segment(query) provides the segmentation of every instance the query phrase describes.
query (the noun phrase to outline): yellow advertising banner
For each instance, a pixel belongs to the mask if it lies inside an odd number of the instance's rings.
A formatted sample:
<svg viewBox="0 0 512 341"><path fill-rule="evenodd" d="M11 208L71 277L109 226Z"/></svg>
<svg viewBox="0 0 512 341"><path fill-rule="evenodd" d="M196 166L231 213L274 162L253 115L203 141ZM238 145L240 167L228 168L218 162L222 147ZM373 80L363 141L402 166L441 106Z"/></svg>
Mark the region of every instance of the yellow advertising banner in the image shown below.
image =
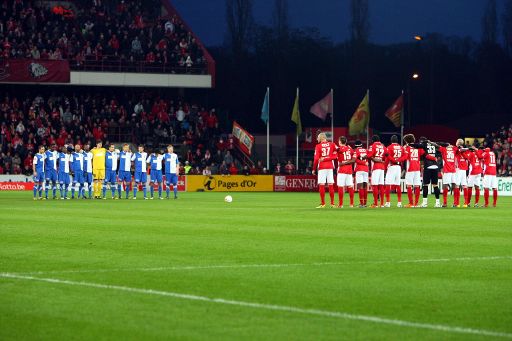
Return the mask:
<svg viewBox="0 0 512 341"><path fill-rule="evenodd" d="M213 176L191 175L187 175L186 185L188 192L202 191L209 192L269 192L273 191L274 186L273 175L256 175L246 176L242 175L226 176L215 175Z"/></svg>

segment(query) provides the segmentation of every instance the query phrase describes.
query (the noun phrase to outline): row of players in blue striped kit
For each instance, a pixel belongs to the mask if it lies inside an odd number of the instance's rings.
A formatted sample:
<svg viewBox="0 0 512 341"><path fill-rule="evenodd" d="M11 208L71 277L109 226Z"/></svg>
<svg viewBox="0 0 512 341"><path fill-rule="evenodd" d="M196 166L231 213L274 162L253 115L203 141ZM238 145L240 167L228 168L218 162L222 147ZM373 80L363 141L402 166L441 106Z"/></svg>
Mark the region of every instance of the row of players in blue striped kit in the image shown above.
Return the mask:
<svg viewBox="0 0 512 341"><path fill-rule="evenodd" d="M115 150L114 145L110 145L106 154L105 165L106 172L103 187L103 199L106 199L107 186L111 189L112 199L121 198L123 183L125 188L125 198L129 198L130 191L129 186L132 180L131 169L132 161L134 164L135 172L134 176L135 182L133 199L136 199L137 189L140 184L143 189L144 199L148 199L146 186L147 180L147 163L151 166L150 180L152 184L150 188L151 200L154 196L154 184L158 185L159 198L162 199L163 168L161 164L165 163L166 193L168 199L170 195L170 186L173 185L174 198L177 199L177 189L179 165L178 157L173 151L173 146L168 146L166 155L161 153L148 155L144 150L144 146L138 146L138 153L133 153L129 150L129 146L125 144L121 152ZM68 190L71 189L71 198L75 199L75 192L78 192L78 197L86 198L86 190L90 199L92 196L92 157L87 144L84 151L80 145L66 147L60 153L56 151L56 146L52 145L52 150L45 151L45 147L41 146L33 161L34 177L34 200L38 193L41 200L44 187L47 200L49 188L53 190L53 198L56 199L56 190L59 189L61 199L67 199ZM74 175L71 184L70 172ZM117 190L118 197L115 196Z"/></svg>
<svg viewBox="0 0 512 341"><path fill-rule="evenodd" d="M158 198L162 200L163 164L165 162L166 196L168 200L170 196L170 186L172 185L175 199L177 199L177 189L179 165L179 161L177 156L173 151L173 146L168 146L165 154L160 153L148 155L144 150L144 146L138 146L138 152L133 153L129 150L129 146L125 144L122 151L118 153L109 148L106 154L106 174L103 189L103 199L106 197L107 186L110 186L112 197L115 200L115 191L117 187L118 198L121 198L122 184L125 183L125 198L128 199L130 194L129 184L132 182L131 167L133 161L135 171L133 176L135 184L133 188L133 199L136 199L138 186L141 185L143 190L144 199L147 199L147 190L146 186L147 180L147 164L151 166L150 179L150 199L154 199L154 184L158 184ZM120 180L116 183L116 177ZM119 160L119 169L117 169Z"/></svg>
<svg viewBox="0 0 512 341"><path fill-rule="evenodd" d="M85 197L86 190L91 198L92 192L92 185L93 181L92 170L92 155L89 150L89 146L87 144L84 151L78 144L74 150L72 146L64 146L62 151L58 152L55 144L53 144L50 149L45 151L44 145L39 147L39 151L33 158L34 184L33 194L35 200L39 192L39 198L42 199L43 188L45 192L45 199L48 199L49 190L52 190L53 197L55 200L57 188L59 190L61 199L67 198L68 191L70 190L74 199L76 189L79 191L78 197ZM71 181L70 172L73 172L73 184L70 189Z"/></svg>

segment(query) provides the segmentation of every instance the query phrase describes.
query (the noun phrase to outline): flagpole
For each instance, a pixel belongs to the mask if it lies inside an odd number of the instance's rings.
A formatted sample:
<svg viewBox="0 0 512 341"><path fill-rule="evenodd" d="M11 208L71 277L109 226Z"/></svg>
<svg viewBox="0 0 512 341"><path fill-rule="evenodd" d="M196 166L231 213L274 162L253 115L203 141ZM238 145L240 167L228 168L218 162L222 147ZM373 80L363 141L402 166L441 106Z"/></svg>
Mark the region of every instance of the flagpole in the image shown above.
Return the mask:
<svg viewBox="0 0 512 341"><path fill-rule="evenodd" d="M270 87L267 87L268 109L267 130L267 161L267 171L270 171L270 146L269 148L270 142L269 136L270 116Z"/></svg>
<svg viewBox="0 0 512 341"><path fill-rule="evenodd" d="M401 144L403 145L404 127L404 122L405 110L405 106L403 104L404 94L404 90L402 90L402 107L401 122Z"/></svg>
<svg viewBox="0 0 512 341"><path fill-rule="evenodd" d="M331 142L335 143L334 130L334 121L333 123L334 117L334 103L333 90L331 87L331 111L332 109L331 116L331 132L332 140Z"/></svg>
<svg viewBox="0 0 512 341"><path fill-rule="evenodd" d="M366 131L366 145L368 149L369 143L369 118L368 116ZM370 100L369 89L367 89L368 103L368 114L369 116Z"/></svg>
<svg viewBox="0 0 512 341"><path fill-rule="evenodd" d="M296 170L300 169L299 168L299 135L296 130ZM297 87L296 92L296 97L299 98L299 87ZM298 110L299 116L299 120L300 118L300 106L299 104ZM300 103L300 101L298 98L298 103Z"/></svg>

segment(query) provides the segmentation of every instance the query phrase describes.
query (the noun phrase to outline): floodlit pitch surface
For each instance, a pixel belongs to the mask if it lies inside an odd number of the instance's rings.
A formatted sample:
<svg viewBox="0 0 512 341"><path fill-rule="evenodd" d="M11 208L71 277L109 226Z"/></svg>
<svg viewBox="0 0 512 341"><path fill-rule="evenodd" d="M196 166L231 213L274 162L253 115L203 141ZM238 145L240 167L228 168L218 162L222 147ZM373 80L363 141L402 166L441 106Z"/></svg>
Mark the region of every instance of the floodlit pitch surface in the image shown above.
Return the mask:
<svg viewBox="0 0 512 341"><path fill-rule="evenodd" d="M499 208L479 209L313 209L318 203L317 194L261 193L233 194L234 203L226 204L222 193L181 193L180 200L32 201L32 194L2 192L0 199L0 339L266 339L461 339L512 338L512 198L500 198Z"/></svg>

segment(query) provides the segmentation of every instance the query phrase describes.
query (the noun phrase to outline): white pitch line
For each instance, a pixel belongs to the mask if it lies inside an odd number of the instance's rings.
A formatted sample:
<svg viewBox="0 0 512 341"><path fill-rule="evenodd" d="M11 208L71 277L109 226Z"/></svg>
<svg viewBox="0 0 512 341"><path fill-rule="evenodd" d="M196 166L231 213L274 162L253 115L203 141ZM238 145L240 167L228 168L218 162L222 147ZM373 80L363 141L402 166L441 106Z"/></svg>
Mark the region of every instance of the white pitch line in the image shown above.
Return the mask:
<svg viewBox="0 0 512 341"><path fill-rule="evenodd" d="M249 302L232 300L220 298L212 298L204 296L149 289L145 289L114 285L49 278L43 278L5 273L0 273L1 278L35 281L56 284L114 290L147 295L163 296L187 300L196 301L251 308L265 310L279 311L343 319L361 321L412 328L431 330L451 333L468 334L493 337L499 337L512 339L512 333L445 325L416 322L372 316L353 314L345 312L329 311L288 306Z"/></svg>
<svg viewBox="0 0 512 341"><path fill-rule="evenodd" d="M215 269L258 268L285 268L289 267L326 266L346 265L357 264L393 264L416 263L456 262L465 261L480 261L512 259L512 256L487 256L483 257L469 257L447 258L422 259L400 260L387 260L365 261L341 262L325 262L303 263L287 263L265 264L236 264L214 265L204 265L156 267L124 268L100 269L59 270L23 272L8 272L13 274L26 275L62 274L67 273L97 273L120 272L147 272L168 271L199 270Z"/></svg>

